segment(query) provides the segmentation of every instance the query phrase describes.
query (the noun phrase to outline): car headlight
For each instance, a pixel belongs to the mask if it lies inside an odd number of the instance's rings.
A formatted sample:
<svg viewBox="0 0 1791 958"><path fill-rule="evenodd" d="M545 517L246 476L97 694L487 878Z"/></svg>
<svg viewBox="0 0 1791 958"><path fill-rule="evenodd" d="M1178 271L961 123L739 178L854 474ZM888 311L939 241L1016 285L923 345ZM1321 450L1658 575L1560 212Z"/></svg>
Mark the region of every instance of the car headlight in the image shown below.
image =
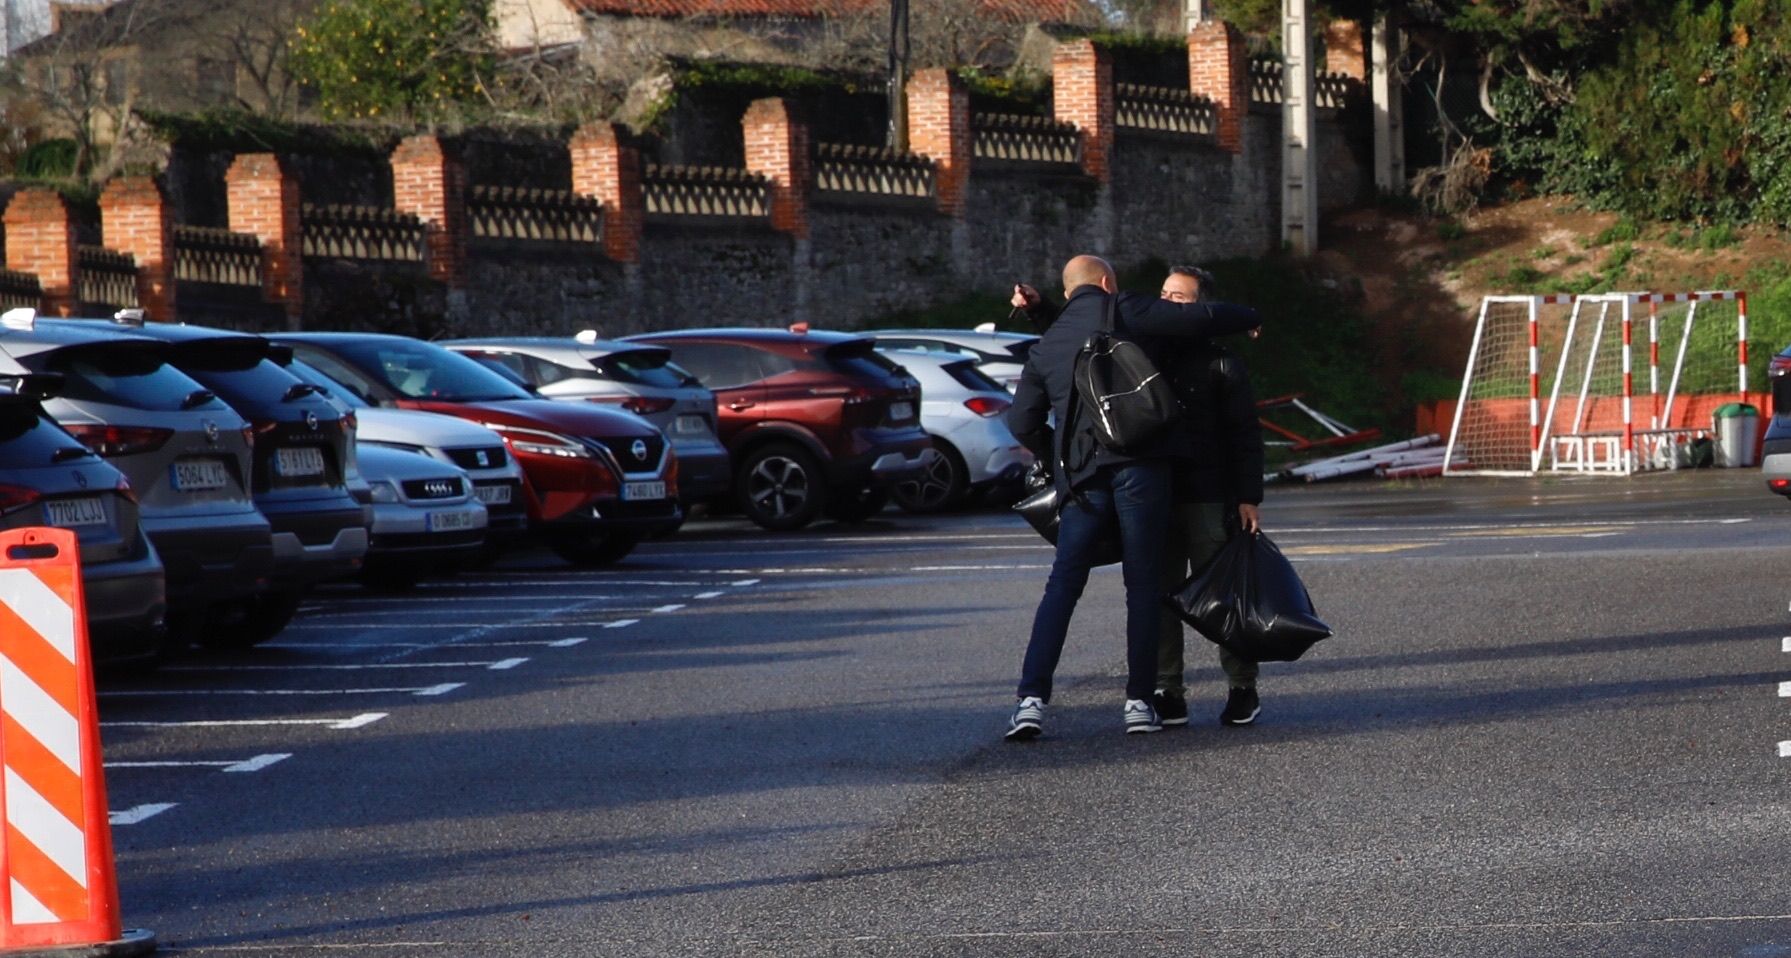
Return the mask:
<svg viewBox="0 0 1791 958"><path fill-rule="evenodd" d="M498 432L510 445L515 452L522 454L578 459L594 458L588 446L573 438L549 432L487 423L488 427Z"/></svg>
<svg viewBox="0 0 1791 958"><path fill-rule="evenodd" d="M376 480L369 482L371 493L371 498L374 503L397 503L402 501L399 491L395 484L389 481Z"/></svg>

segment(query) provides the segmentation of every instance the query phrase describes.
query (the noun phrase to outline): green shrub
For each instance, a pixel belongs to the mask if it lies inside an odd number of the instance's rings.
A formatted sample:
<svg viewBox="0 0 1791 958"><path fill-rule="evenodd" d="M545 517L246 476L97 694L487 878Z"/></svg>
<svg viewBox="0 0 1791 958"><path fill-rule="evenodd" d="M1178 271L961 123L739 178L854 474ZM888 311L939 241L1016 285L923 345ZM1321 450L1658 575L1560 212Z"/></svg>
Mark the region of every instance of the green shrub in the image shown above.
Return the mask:
<svg viewBox="0 0 1791 958"><path fill-rule="evenodd" d="M25 151L17 163L16 172L21 178L36 179L60 179L74 177L78 147L76 141L72 139L59 138L45 140L34 144Z"/></svg>
<svg viewBox="0 0 1791 958"><path fill-rule="evenodd" d="M1447 242L1457 241L1467 234L1467 228L1457 220L1446 219L1439 222L1437 226L1437 234L1439 238Z"/></svg>
<svg viewBox="0 0 1791 958"><path fill-rule="evenodd" d="M316 93L321 113L334 119L405 118L432 121L448 117L476 103L486 93L481 78L491 76L496 58L488 43L493 22L490 0L328 0L297 28L290 44L290 68L302 84Z"/></svg>
<svg viewBox="0 0 1791 958"><path fill-rule="evenodd" d="M1697 247L1706 251L1712 251L1734 245L1739 242L1739 237L1733 228L1726 224L1719 224L1699 233L1697 240Z"/></svg>

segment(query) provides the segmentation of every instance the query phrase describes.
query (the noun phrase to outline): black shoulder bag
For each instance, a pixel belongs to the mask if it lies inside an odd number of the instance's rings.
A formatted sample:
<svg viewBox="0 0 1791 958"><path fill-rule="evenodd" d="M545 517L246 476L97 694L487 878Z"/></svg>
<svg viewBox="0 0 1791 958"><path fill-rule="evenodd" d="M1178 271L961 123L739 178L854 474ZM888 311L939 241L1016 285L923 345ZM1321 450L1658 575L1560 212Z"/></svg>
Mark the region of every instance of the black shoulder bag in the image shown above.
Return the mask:
<svg viewBox="0 0 1791 958"><path fill-rule="evenodd" d="M1101 327L1087 340L1077 356L1074 380L1075 392L1087 406L1095 436L1102 445L1117 452L1130 452L1149 442L1179 420L1182 412L1173 387L1139 344L1115 333L1115 315L1118 293L1109 296Z"/></svg>

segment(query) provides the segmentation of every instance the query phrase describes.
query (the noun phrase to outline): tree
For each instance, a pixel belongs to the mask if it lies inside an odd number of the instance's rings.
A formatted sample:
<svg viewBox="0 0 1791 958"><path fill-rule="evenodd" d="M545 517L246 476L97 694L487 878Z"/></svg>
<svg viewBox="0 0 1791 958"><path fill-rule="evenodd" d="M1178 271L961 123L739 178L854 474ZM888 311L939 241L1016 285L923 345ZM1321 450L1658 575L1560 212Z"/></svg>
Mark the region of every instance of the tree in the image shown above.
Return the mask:
<svg viewBox="0 0 1791 958"><path fill-rule="evenodd" d="M316 93L320 110L329 118L395 117L426 121L441 120L476 100L488 100L488 83L495 61L490 0L328 0L305 22L296 27L290 55L291 69L302 84Z"/></svg>

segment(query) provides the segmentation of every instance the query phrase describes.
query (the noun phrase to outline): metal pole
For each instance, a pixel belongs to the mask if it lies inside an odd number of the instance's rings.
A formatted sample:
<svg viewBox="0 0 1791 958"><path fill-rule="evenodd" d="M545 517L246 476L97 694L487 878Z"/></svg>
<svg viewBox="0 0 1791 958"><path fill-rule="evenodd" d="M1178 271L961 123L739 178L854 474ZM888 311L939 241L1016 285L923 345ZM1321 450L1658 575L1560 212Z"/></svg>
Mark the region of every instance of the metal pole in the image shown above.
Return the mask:
<svg viewBox="0 0 1791 958"><path fill-rule="evenodd" d="M1314 83L1309 25L1309 0L1283 0L1284 20L1283 48L1284 52L1282 236L1296 254L1309 256L1316 252L1318 236L1317 183L1313 93Z"/></svg>
<svg viewBox="0 0 1791 958"><path fill-rule="evenodd" d="M1185 30L1191 31L1200 24L1212 19L1211 0L1184 0Z"/></svg>
<svg viewBox="0 0 1791 958"><path fill-rule="evenodd" d="M905 87L910 59L909 0L891 0L888 52L888 65L889 143L892 149L902 153L908 150L908 129Z"/></svg>

